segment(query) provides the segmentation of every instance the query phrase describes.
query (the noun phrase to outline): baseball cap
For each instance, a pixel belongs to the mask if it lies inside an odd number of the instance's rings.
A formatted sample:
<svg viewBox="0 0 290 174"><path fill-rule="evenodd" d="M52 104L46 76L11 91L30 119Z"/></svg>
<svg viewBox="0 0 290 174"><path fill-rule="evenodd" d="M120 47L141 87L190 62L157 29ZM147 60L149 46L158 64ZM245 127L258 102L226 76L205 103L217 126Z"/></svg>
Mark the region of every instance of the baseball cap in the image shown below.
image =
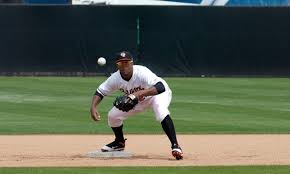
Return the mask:
<svg viewBox="0 0 290 174"><path fill-rule="evenodd" d="M130 52L126 51L122 51L122 52L117 53L116 58L116 62L125 61L133 61L133 57Z"/></svg>

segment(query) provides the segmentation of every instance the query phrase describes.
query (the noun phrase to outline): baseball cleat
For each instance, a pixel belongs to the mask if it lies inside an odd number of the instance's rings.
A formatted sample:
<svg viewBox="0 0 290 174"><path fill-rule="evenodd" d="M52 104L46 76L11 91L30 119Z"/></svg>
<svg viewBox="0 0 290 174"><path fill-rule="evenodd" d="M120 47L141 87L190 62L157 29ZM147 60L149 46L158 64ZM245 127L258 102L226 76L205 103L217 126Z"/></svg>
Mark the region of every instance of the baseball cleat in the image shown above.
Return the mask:
<svg viewBox="0 0 290 174"><path fill-rule="evenodd" d="M108 152L119 151L123 151L125 148L125 141L126 139L122 141L118 141L116 140L102 147L101 150L103 152Z"/></svg>
<svg viewBox="0 0 290 174"><path fill-rule="evenodd" d="M177 145L175 144L172 148L172 155L177 159L175 160L179 160L183 159L183 154L182 150L179 145Z"/></svg>

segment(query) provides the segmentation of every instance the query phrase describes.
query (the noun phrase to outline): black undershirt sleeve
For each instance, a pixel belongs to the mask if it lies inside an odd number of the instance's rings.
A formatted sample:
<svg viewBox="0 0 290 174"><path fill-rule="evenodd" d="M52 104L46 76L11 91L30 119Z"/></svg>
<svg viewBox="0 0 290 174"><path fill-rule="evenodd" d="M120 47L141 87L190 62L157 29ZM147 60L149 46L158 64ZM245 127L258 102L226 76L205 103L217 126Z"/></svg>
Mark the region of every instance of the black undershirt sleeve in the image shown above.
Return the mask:
<svg viewBox="0 0 290 174"><path fill-rule="evenodd" d="M157 90L158 94L163 93L165 90L165 88L162 82L160 81L158 82L154 85Z"/></svg>
<svg viewBox="0 0 290 174"><path fill-rule="evenodd" d="M96 90L95 95L96 95L100 97L102 100L104 96L97 91Z"/></svg>

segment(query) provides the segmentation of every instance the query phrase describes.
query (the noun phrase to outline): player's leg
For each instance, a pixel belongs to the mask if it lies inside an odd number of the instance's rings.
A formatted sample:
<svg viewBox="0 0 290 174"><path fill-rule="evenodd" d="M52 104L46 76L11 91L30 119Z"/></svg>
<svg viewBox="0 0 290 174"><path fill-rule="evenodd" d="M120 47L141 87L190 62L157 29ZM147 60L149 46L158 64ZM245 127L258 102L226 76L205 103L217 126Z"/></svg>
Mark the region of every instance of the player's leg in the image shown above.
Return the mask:
<svg viewBox="0 0 290 174"><path fill-rule="evenodd" d="M179 145L177 140L176 135L174 124L170 116L170 113L168 109L169 105L171 101L172 96L171 91L170 89L166 89L166 91L160 94L153 97L152 96L152 101L151 105L155 113L156 119L161 122L162 127L164 131L168 137L171 143L172 153L173 156L178 160L183 158L183 154L182 150Z"/></svg>
<svg viewBox="0 0 290 174"><path fill-rule="evenodd" d="M173 156L178 160L183 158L183 154L182 150L177 141L176 134L173 122L169 114L162 120L161 125L162 123L162 127L169 139L171 143L172 153Z"/></svg>
<svg viewBox="0 0 290 174"><path fill-rule="evenodd" d="M112 129L114 133L115 136L115 140L112 142L102 147L101 149L103 152L120 151L124 150L125 146L125 140L123 132L123 120L124 120L130 116L140 112L139 110L132 110L128 112L125 112L121 111L115 107L114 107L109 111L108 116L108 124Z"/></svg>

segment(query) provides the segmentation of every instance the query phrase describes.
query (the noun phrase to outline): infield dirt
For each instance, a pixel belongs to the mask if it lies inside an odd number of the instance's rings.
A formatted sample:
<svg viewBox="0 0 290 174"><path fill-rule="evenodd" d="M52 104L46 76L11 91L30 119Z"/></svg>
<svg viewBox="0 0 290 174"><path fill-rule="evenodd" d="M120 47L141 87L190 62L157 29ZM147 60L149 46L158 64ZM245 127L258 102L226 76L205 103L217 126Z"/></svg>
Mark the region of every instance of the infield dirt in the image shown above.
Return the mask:
<svg viewBox="0 0 290 174"><path fill-rule="evenodd" d="M290 135L270 135L178 135L179 142L183 149L184 153L184 159L179 161L175 160L171 155L170 146L168 139L165 135L127 135L126 150L132 153L134 157L128 158L90 158L84 156L86 153L100 149L103 145L112 141L113 135L0 135L0 167L17 167L62 166L198 166L223 165L290 165Z"/></svg>

